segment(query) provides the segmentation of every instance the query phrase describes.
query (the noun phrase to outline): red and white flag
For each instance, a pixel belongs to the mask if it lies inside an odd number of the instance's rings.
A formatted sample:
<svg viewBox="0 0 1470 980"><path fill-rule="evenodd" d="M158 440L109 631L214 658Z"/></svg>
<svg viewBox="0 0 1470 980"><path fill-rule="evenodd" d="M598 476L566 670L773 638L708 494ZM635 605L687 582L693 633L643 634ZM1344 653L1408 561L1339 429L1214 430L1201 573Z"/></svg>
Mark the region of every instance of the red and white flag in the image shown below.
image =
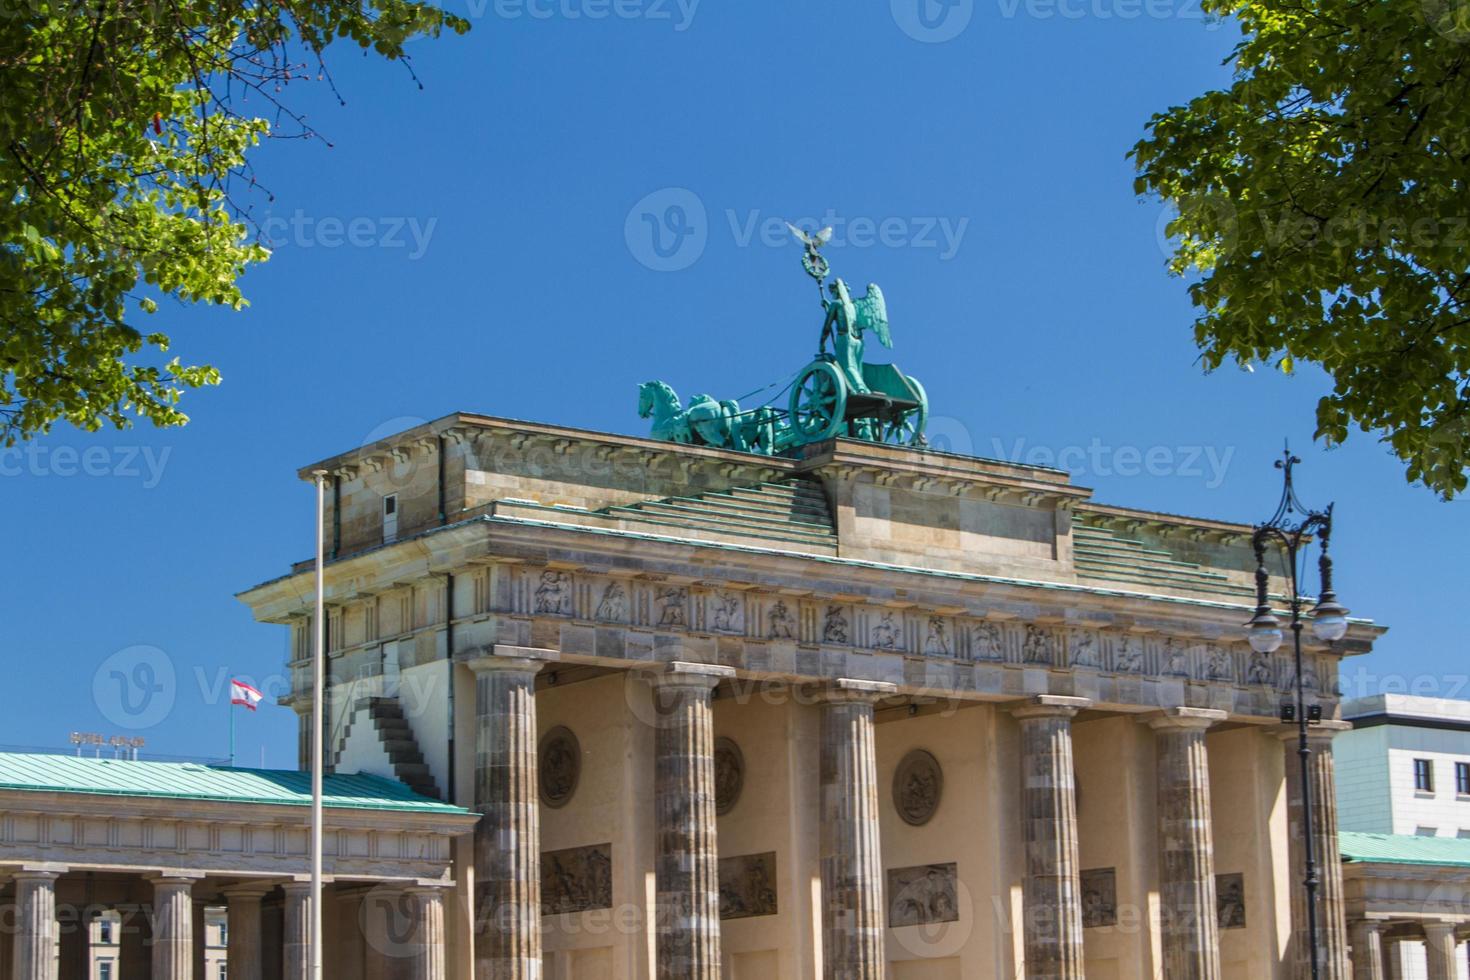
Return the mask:
<svg viewBox="0 0 1470 980"><path fill-rule="evenodd" d="M264 695L254 687L239 680L231 679L231 704L244 706L251 711L255 711L258 703L263 699Z"/></svg>

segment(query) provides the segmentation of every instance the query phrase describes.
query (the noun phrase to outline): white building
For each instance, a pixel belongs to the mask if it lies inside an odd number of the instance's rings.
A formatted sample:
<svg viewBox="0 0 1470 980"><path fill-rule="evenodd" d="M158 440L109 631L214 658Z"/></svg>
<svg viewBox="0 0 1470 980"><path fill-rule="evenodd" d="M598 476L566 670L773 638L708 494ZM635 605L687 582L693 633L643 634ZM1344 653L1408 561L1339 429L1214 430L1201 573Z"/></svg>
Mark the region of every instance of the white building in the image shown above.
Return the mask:
<svg viewBox="0 0 1470 980"><path fill-rule="evenodd" d="M1343 719L1352 722L1353 730L1336 738L1333 749L1337 771L1338 820L1340 830L1388 834L1470 838L1470 701L1383 694L1344 702Z"/></svg>
<svg viewBox="0 0 1470 980"><path fill-rule="evenodd" d="M1382 970L1374 976L1402 980L1470 977L1466 941L1470 934L1470 776L1470 701L1383 694L1344 702L1341 716L1354 727L1333 740L1341 849L1353 944L1381 949Z"/></svg>

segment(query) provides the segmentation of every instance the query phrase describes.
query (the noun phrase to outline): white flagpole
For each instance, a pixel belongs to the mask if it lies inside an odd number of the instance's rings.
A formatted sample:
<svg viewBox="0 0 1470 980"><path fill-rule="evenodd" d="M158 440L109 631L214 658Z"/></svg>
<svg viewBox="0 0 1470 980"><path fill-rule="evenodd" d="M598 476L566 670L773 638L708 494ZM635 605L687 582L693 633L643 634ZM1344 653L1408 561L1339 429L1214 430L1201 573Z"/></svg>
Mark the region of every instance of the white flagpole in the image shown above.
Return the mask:
<svg viewBox="0 0 1470 980"><path fill-rule="evenodd" d="M317 495L316 531L312 725L311 740L311 786L312 790L311 819L310 980L323 980L322 930L323 738L324 720L323 716L325 675L324 556L324 511L326 470L318 470L314 472Z"/></svg>

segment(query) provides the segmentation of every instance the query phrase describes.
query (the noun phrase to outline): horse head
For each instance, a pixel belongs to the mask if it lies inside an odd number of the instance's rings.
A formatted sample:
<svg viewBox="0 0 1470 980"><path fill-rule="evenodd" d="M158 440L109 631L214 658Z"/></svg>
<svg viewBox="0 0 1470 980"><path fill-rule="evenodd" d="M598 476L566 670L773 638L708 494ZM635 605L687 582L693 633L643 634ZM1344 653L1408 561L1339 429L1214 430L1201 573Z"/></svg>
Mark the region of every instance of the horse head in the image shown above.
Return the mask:
<svg viewBox="0 0 1470 980"><path fill-rule="evenodd" d="M639 385L639 400L638 413L640 418L647 418L656 413L660 416L676 415L681 408L678 396L670 386L660 381L649 381Z"/></svg>

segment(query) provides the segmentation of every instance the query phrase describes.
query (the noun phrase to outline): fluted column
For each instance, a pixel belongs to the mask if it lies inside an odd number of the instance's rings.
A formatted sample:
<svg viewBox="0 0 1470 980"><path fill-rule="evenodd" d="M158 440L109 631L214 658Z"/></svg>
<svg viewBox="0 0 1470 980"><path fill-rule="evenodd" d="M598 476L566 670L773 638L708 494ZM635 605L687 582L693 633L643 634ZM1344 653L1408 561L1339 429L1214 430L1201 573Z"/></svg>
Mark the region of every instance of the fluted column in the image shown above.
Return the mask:
<svg viewBox="0 0 1470 980"><path fill-rule="evenodd" d="M195 879L191 877L168 875L153 876L153 934L151 956L153 980L192 980L194 965L194 912L191 890Z"/></svg>
<svg viewBox="0 0 1470 980"><path fill-rule="evenodd" d="M476 675L475 808L483 815L475 830L475 980L540 980L542 975L539 816L536 746L535 675L554 654L549 651L497 645L488 653L462 658Z"/></svg>
<svg viewBox="0 0 1470 980"><path fill-rule="evenodd" d="M897 690L894 684L840 678L827 693L822 715L820 755L821 821L820 839L824 976L830 980L882 980L885 974L882 852L880 842L874 724L874 701Z"/></svg>
<svg viewBox="0 0 1470 980"><path fill-rule="evenodd" d="M1083 935L1071 723L1076 713L1091 704L1090 699L1043 695L1010 710L1021 726L1022 826L1025 855L1025 875L1023 879L1023 921L1026 980L1081 980L1083 976Z"/></svg>
<svg viewBox="0 0 1470 980"><path fill-rule="evenodd" d="M1383 938L1382 943L1384 950L1384 980L1405 980L1405 974L1403 958L1404 949L1401 940L1397 938Z"/></svg>
<svg viewBox="0 0 1470 980"><path fill-rule="evenodd" d="M691 663L670 663L652 681L656 722L655 745L655 882L657 910L656 975L660 980L720 980L720 935L711 692L720 679L734 675L733 668Z"/></svg>
<svg viewBox="0 0 1470 980"><path fill-rule="evenodd" d="M414 941L411 976L412 980L446 980L446 940L444 906L444 888L436 886L410 888L407 892L414 917Z"/></svg>
<svg viewBox="0 0 1470 980"><path fill-rule="evenodd" d="M1312 839L1318 882L1317 922L1320 980L1347 980L1350 975L1341 857L1337 841L1337 806L1332 740L1337 733L1352 728L1349 723L1324 721L1309 728L1309 775L1313 816ZM1295 726L1278 729L1284 747L1289 829L1289 872L1291 877L1292 959L1297 980L1310 978L1306 892L1304 885L1304 826L1301 766L1298 750L1298 732Z"/></svg>
<svg viewBox="0 0 1470 980"><path fill-rule="evenodd" d="M1376 920L1362 919L1353 923L1350 929L1352 973L1352 980L1384 980L1384 945L1382 939L1382 922Z"/></svg>
<svg viewBox="0 0 1470 980"><path fill-rule="evenodd" d="M1459 975L1455 927L1453 923L1431 923L1424 924L1428 980L1458 980Z"/></svg>
<svg viewBox="0 0 1470 980"><path fill-rule="evenodd" d="M309 980L311 973L310 936L311 928L311 883L307 881L292 881L282 885L285 900L282 943L283 967L282 974L283 980Z"/></svg>
<svg viewBox="0 0 1470 980"><path fill-rule="evenodd" d="M1157 806L1163 975L1166 980L1219 980L1221 975L1206 731L1227 717L1225 711L1184 707L1171 709L1150 720L1157 748Z"/></svg>
<svg viewBox="0 0 1470 980"><path fill-rule="evenodd" d="M229 977L233 980L262 980L264 970L261 907L263 898L271 886L256 884L243 884L225 888L228 933L226 952Z"/></svg>
<svg viewBox="0 0 1470 980"><path fill-rule="evenodd" d="M48 870L23 870L13 875L16 891L16 913L14 927L11 976L16 980L57 980L56 947L57 929L55 887L59 872Z"/></svg>

